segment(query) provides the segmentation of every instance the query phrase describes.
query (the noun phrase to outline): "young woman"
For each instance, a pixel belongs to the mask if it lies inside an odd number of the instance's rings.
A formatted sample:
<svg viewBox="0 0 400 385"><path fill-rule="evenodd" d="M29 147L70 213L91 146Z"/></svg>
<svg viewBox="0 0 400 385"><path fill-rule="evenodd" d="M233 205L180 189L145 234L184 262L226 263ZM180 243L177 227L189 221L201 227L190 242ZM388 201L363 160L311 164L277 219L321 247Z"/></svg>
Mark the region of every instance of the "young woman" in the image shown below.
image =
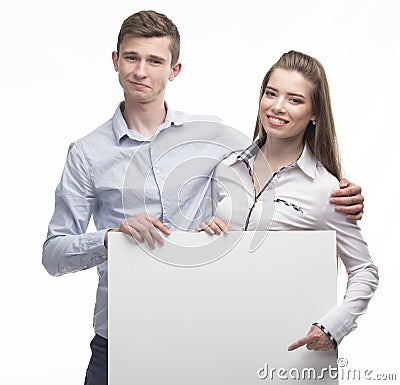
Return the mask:
<svg viewBox="0 0 400 385"><path fill-rule="evenodd" d="M348 278L346 295L342 304L321 317L311 328L307 335L290 345L288 349L293 350L305 344L309 350L328 350L336 347L346 335L356 328L356 318L365 311L378 283L378 272L370 257L367 246L355 221L350 221L342 214L335 211L334 206L328 203L329 194L338 188L341 170L328 84L323 66L316 59L296 51L290 51L282 56L265 75L261 88L257 121L254 136L255 142L243 152L232 154L221 163L215 171L217 204L215 217L201 224L197 231L203 230L213 235L228 230L336 230L337 252L346 267Z"/></svg>

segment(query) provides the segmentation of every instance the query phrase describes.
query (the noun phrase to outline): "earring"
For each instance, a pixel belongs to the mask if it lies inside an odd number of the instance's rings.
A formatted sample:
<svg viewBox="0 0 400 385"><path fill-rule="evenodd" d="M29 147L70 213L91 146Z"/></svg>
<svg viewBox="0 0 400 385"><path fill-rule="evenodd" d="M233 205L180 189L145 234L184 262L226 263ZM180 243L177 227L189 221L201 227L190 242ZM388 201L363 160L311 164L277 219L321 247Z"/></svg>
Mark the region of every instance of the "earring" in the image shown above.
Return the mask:
<svg viewBox="0 0 400 385"><path fill-rule="evenodd" d="M311 124L315 126L316 124L316 120L312 120L311 122L313 123Z"/></svg>

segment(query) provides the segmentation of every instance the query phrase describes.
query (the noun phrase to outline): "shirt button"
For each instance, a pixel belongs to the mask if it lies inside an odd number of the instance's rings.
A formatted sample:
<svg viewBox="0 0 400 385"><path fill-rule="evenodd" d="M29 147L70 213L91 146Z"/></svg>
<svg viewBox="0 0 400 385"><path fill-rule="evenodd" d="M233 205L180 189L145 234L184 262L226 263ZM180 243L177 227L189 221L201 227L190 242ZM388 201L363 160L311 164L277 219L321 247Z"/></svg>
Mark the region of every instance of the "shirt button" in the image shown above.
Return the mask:
<svg viewBox="0 0 400 385"><path fill-rule="evenodd" d="M157 168L155 168L154 171L156 174L160 174L160 170Z"/></svg>
<svg viewBox="0 0 400 385"><path fill-rule="evenodd" d="M279 172L277 175L278 180L281 176L281 174Z"/></svg>

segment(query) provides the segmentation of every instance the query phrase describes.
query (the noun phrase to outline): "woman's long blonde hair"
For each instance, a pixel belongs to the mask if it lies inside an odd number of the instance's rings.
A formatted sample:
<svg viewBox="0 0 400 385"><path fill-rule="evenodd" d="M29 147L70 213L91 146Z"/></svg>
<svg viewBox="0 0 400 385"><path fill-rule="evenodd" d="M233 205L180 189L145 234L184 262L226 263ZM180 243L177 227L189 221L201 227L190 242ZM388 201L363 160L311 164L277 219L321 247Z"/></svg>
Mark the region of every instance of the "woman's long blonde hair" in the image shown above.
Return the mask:
<svg viewBox="0 0 400 385"><path fill-rule="evenodd" d="M324 165L326 169L338 179L342 177L341 165L333 116L332 111L328 84L324 68L320 62L314 58L297 51L289 51L281 56L279 60L273 65L264 77L261 87L259 101L260 102L263 96L271 75L277 68L291 71L295 71L300 73L312 83L311 98L313 107L316 118L316 124L314 125L310 122L305 132L303 140L308 146L316 158ZM258 114L253 140L259 137L263 142L267 139L267 135L263 127Z"/></svg>

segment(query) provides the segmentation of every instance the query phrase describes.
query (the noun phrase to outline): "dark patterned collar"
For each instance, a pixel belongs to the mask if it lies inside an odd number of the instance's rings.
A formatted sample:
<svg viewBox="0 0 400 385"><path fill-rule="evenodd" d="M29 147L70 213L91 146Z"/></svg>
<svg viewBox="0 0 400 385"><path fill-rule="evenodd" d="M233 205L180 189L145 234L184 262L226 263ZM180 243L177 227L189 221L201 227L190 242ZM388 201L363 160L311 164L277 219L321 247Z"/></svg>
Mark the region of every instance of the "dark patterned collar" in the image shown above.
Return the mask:
<svg viewBox="0 0 400 385"><path fill-rule="evenodd" d="M257 153L260 149L265 143L266 142L266 138L262 138L257 140L250 145L238 155L237 156L237 160L242 161L248 161L257 154Z"/></svg>

